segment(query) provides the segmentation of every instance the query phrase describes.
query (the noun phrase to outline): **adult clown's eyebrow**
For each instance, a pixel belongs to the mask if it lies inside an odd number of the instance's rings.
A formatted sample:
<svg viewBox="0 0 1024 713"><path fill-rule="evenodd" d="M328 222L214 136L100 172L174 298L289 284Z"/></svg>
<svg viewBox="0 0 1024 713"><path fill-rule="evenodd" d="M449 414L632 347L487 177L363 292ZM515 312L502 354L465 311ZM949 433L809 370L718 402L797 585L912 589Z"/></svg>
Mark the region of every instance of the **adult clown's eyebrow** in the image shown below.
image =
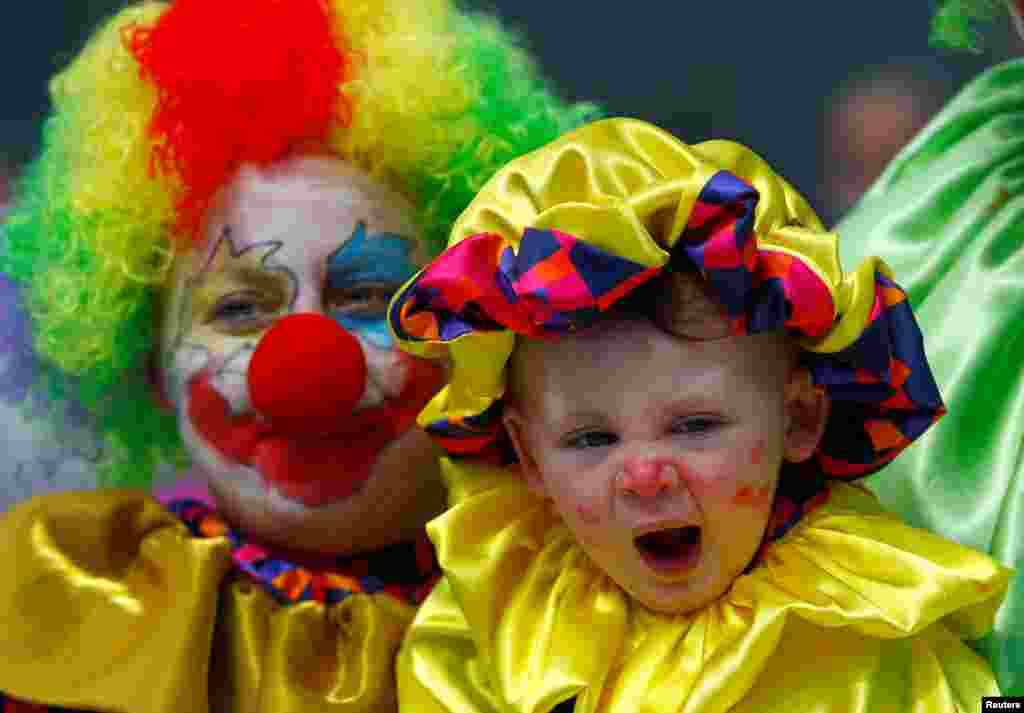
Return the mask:
<svg viewBox="0 0 1024 713"><path fill-rule="evenodd" d="M340 288L363 282L402 284L417 271L410 257L414 249L413 241L396 233L384 232L367 234L366 223L361 220L354 229L351 238L327 258L327 287Z"/></svg>

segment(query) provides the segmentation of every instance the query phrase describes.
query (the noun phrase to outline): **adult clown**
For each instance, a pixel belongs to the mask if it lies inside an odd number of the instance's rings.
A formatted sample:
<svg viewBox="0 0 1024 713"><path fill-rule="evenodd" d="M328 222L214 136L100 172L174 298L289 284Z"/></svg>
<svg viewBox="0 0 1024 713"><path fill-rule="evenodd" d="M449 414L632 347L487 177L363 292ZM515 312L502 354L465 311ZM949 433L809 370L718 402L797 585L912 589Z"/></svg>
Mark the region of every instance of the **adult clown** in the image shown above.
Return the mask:
<svg viewBox="0 0 1024 713"><path fill-rule="evenodd" d="M394 349L383 321L389 296L442 241L451 222L494 169L584 120L591 108L565 105L552 95L525 54L491 20L458 12L448 0L177 0L133 4L108 22L51 85L55 109L46 126L44 149L20 188L8 223L2 275L29 313L32 351L7 356L29 362L33 383L8 392L35 393L60 432L84 418L103 432L101 484L145 486L161 464L191 464L213 495L161 504L138 488L48 495L15 508L0 521L0 544L9 568L0 585L0 711L29 705L103 711L385 711L394 708L393 657L405 626L435 575L421 527L443 505L434 452L412 422L441 383L443 373ZM9 333L3 344L9 352L19 346Z"/></svg>
<svg viewBox="0 0 1024 713"><path fill-rule="evenodd" d="M1024 390L1022 386L1020 317L1024 314L1024 128L1024 60L1012 60L986 71L956 96L896 158L837 229L845 236L844 259L857 260L868 254L880 254L901 275L929 347L933 370L948 402L954 405L945 419L889 467L886 477L869 482L884 503L914 523L986 552L1017 571L991 634L979 642L979 649L989 660L1006 695L1024 696L1024 538ZM947 2L934 18L937 38L947 45L976 47L980 39L971 23L1009 15L1020 32L1024 3L987 0Z"/></svg>

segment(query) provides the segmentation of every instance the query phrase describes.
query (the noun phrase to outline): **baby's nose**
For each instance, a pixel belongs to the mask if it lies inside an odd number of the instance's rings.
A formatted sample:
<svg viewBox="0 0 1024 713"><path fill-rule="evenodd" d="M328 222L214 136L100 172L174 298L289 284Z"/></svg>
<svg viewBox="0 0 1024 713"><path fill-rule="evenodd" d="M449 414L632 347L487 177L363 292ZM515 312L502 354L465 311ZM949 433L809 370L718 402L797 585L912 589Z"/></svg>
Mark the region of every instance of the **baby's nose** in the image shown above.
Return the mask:
<svg viewBox="0 0 1024 713"><path fill-rule="evenodd" d="M619 481L621 490L647 498L653 497L665 490L671 490L678 486L681 480L681 473L675 464L661 460L631 458L626 460Z"/></svg>

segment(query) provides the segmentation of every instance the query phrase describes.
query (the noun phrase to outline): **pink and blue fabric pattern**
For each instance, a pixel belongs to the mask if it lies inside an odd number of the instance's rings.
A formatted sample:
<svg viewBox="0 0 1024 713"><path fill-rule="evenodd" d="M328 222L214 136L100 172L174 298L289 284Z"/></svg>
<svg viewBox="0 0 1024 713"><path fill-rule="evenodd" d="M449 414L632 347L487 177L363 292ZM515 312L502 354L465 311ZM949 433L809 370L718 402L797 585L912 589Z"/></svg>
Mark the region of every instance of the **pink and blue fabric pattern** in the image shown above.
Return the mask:
<svg viewBox="0 0 1024 713"><path fill-rule="evenodd" d="M830 332L842 318L828 285L796 249L783 251L760 245L753 229L759 195L753 186L729 172L720 170L703 186L682 233L670 246L666 266L650 268L587 243L586 236L573 236L554 230L525 229L517 250L497 234L476 234L448 248L399 293L389 310L389 324L400 341L448 342L475 332L510 330L527 338L550 338L591 325L613 304L662 271L685 262L698 269L726 311L734 335L786 329L796 338L816 339ZM816 384L827 392L832 402L831 417L811 470L800 468L807 478L857 479L881 468L918 437L944 413L944 405L925 357L922 337L903 290L876 269L874 303L867 323L852 343L835 353L803 352ZM449 454L507 461L499 399L481 413L429 423L426 429ZM809 500L819 488L813 487L800 500Z"/></svg>
<svg viewBox="0 0 1024 713"><path fill-rule="evenodd" d="M440 575L433 549L425 535L413 542L403 542L366 555L331 559L314 567L297 563L289 558L249 542L240 534L231 529L211 505L196 500L184 499L171 502L167 506L188 528L193 537L202 538L224 537L228 539L236 568L256 582L282 606L308 601L316 601L326 605L336 604L357 593L373 594L384 593L411 605L418 605L428 594Z"/></svg>

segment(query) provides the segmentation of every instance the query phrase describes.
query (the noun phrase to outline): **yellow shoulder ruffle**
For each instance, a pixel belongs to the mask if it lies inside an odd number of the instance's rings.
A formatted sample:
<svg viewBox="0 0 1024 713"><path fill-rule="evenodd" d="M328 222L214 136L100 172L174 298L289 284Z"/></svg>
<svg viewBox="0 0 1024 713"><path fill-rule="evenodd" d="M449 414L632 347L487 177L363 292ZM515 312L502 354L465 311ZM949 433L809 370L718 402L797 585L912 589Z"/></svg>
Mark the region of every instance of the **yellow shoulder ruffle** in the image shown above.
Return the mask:
<svg viewBox="0 0 1024 713"><path fill-rule="evenodd" d="M5 573L0 582L0 690L20 699L65 707L136 713L227 712L293 713L319 711L366 713L395 710L394 655L414 610L389 596L356 594L330 607L312 601L282 608L259 587L234 574L230 546L226 538L194 539L176 517L143 492L110 491L48 495L28 502L0 517L0 552L5 553Z"/></svg>
<svg viewBox="0 0 1024 713"><path fill-rule="evenodd" d="M737 580L727 595L700 612L676 616L658 615L637 606L591 563L547 504L532 495L513 472L443 461L454 507L429 526L446 578L417 613L398 662L401 711L548 713L558 703L577 696L576 713L698 713L756 711L760 713L897 711L918 713L977 709L981 696L998 693L988 666L961 641L987 632L1012 574L988 557L907 525L881 509L874 497L859 486L833 484L828 501L767 550L762 564Z"/></svg>

